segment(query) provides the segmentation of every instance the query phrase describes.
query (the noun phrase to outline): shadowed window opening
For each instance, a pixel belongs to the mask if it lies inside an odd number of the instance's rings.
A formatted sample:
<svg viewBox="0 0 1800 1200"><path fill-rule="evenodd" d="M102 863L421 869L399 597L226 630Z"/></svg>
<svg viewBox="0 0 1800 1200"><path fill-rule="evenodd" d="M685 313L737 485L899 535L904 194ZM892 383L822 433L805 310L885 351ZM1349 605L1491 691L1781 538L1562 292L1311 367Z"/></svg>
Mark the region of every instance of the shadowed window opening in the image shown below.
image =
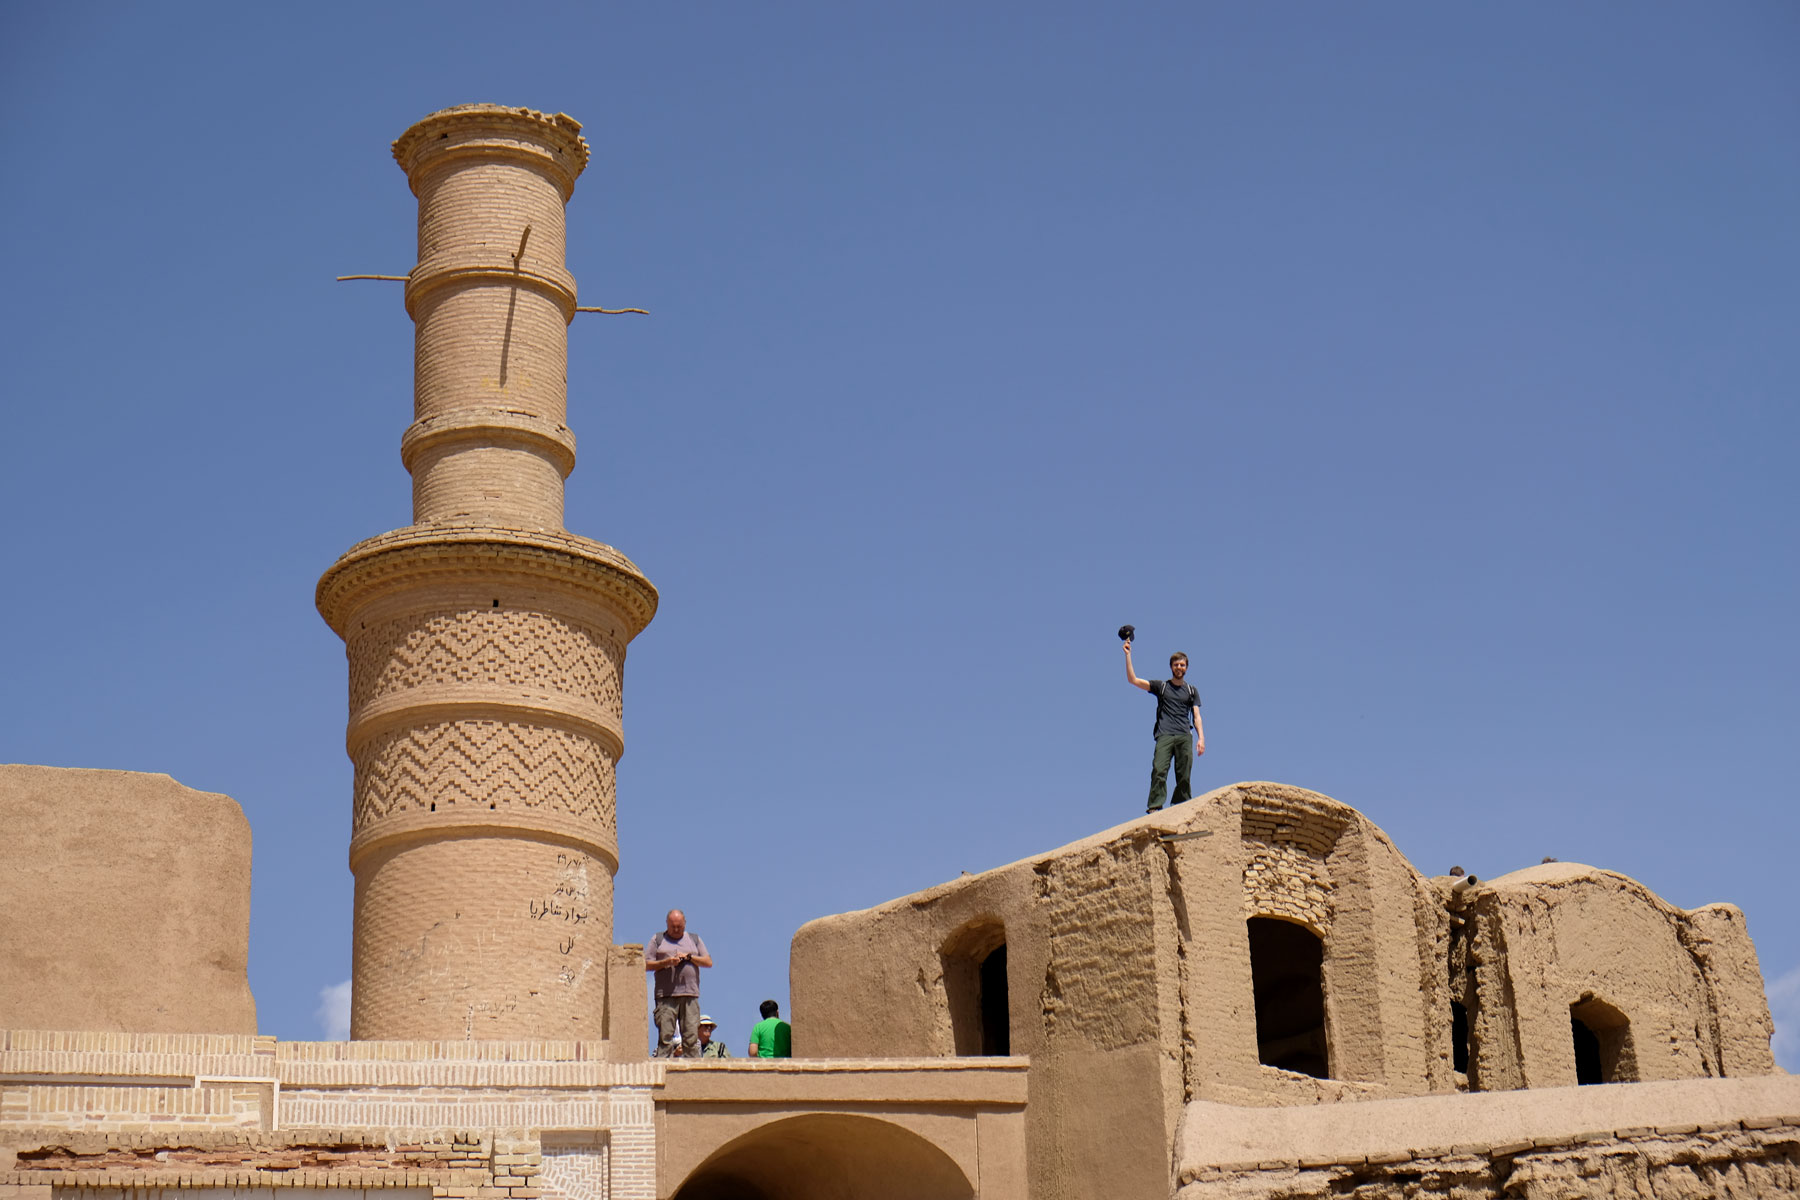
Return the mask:
<svg viewBox="0 0 1800 1200"><path fill-rule="evenodd" d="M1455 1071L1467 1073L1469 1061L1469 1026L1466 1006L1459 1001L1451 1001L1453 1067Z"/></svg>
<svg viewBox="0 0 1800 1200"><path fill-rule="evenodd" d="M1323 947L1321 939L1303 926L1276 918L1257 917L1248 919L1248 928L1259 1060L1264 1064L1320 1078L1329 1078L1329 1059L1326 1035L1322 965Z"/></svg>
<svg viewBox="0 0 1800 1200"><path fill-rule="evenodd" d="M1605 1082L1602 1073L1598 1038L1579 1017L1571 1017L1577 1081L1579 1085L1599 1084Z"/></svg>
<svg viewBox="0 0 1800 1200"><path fill-rule="evenodd" d="M1006 961L1006 948L1004 943L983 958L979 973L982 1043L981 1054L989 1056L1006 1056L1010 1054L1010 1040Z"/></svg>
<svg viewBox="0 0 1800 1200"><path fill-rule="evenodd" d="M1571 1027L1577 1083L1581 1085L1637 1081L1638 1073L1629 1019L1621 1011L1604 1001L1588 995L1571 1006Z"/></svg>
<svg viewBox="0 0 1800 1200"><path fill-rule="evenodd" d="M941 953L945 997L947 1004L953 1053L957 1056L989 1056L1010 1054L1010 1041L1005 932L1003 924L991 918L970 923L949 939Z"/></svg>

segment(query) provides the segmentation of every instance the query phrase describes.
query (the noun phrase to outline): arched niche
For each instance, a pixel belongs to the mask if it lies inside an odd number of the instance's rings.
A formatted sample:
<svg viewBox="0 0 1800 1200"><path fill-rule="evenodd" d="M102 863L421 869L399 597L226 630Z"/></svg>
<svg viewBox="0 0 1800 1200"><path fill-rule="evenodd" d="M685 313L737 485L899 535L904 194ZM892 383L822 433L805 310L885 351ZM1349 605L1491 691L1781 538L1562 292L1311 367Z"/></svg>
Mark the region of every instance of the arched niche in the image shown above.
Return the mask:
<svg viewBox="0 0 1800 1200"><path fill-rule="evenodd" d="M851 1114L808 1114L772 1121L727 1143L695 1168L674 1192L671 1200L972 1200L976 1193L969 1179L950 1157L930 1141L887 1120Z"/></svg>
<svg viewBox="0 0 1800 1200"><path fill-rule="evenodd" d="M1010 1025L1005 926L998 917L983 917L962 926L944 942L940 955L953 1052L958 1056L1004 1056L1010 1054Z"/></svg>
<svg viewBox="0 0 1800 1200"><path fill-rule="evenodd" d="M1615 1006L1589 993L1570 1007L1572 1039L1578 1085L1636 1081L1639 1076L1629 1017Z"/></svg>

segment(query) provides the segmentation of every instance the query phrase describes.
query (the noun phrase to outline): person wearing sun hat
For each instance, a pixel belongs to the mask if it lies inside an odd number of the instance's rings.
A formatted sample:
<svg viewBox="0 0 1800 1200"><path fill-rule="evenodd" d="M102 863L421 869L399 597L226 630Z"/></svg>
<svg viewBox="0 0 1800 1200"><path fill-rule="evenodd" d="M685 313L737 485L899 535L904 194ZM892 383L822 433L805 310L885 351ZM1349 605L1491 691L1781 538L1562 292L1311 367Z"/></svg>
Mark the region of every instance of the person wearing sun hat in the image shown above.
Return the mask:
<svg viewBox="0 0 1800 1200"><path fill-rule="evenodd" d="M698 1040L701 1048L699 1054L700 1058L728 1058L732 1055L723 1040L714 1040L713 1036L716 1030L716 1024L710 1016L702 1014L697 1025Z"/></svg>

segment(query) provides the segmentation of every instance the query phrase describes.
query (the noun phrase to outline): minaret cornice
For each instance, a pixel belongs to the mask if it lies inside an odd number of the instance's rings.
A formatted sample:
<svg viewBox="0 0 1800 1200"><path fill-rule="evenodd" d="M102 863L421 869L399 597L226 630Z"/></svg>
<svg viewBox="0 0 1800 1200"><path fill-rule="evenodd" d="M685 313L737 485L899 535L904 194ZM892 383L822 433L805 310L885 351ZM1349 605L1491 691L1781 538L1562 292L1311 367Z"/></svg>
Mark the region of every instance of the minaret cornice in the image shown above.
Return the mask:
<svg viewBox="0 0 1800 1200"><path fill-rule="evenodd" d="M417 195L419 168L458 159L503 157L531 162L556 177L566 203L576 180L589 163L590 149L578 121L564 113L549 115L528 108L482 103L455 106L435 113L412 126L392 144L394 158L408 176Z"/></svg>
<svg viewBox="0 0 1800 1200"><path fill-rule="evenodd" d="M354 614L378 598L428 585L497 581L504 578L570 591L581 598L607 600L625 622L627 639L637 636L654 616L659 599L656 589L631 560L609 545L563 532L537 532L483 525L414 525L370 538L352 547L321 577L314 596L318 610L338 636L347 636Z"/></svg>

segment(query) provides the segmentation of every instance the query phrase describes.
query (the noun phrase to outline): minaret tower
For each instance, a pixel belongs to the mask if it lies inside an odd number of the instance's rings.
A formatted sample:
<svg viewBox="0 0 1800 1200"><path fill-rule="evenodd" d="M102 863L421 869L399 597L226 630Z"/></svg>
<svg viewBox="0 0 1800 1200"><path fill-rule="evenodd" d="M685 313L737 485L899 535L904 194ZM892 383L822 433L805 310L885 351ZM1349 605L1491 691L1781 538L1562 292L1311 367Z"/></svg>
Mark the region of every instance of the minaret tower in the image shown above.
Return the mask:
<svg viewBox="0 0 1800 1200"><path fill-rule="evenodd" d="M320 578L316 605L347 646L350 692L347 749L355 770L351 860L355 893L351 1037L357 1039L604 1038L616 865L615 764L621 752L622 669L628 642L653 618L658 593L633 564L611 547L563 531L563 482L575 464L576 442L566 423L567 326L576 312L576 282L565 267L565 205L590 154L575 120L485 103L445 109L409 128L392 147L419 201L418 263L406 279L405 304L415 323L415 420L401 439L401 459L413 478L413 525L356 544Z"/></svg>

